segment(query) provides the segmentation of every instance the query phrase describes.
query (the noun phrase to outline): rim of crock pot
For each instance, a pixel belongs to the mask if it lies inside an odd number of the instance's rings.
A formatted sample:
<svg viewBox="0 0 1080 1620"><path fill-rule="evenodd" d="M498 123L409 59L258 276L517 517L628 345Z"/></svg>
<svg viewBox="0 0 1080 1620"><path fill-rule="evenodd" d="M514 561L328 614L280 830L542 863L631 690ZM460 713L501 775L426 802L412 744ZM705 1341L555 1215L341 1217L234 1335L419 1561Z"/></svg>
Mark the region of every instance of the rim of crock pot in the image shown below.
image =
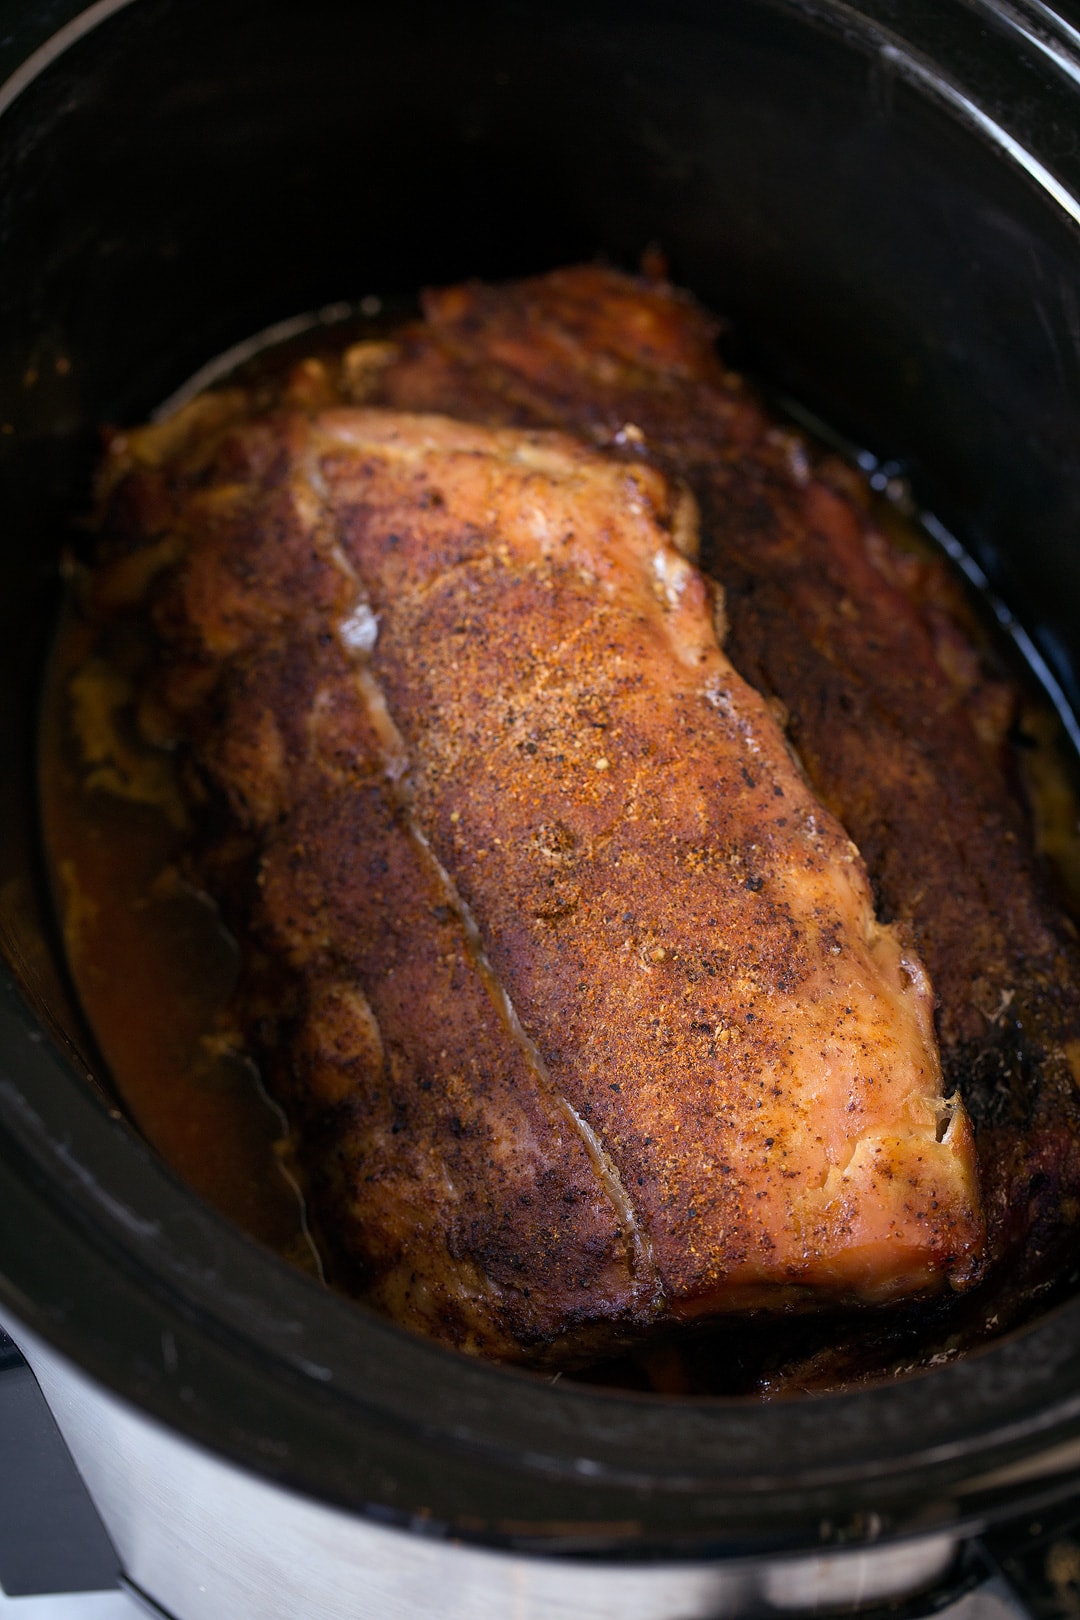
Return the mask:
<svg viewBox="0 0 1080 1620"><path fill-rule="evenodd" d="M96 0L95 4L78 13L31 53L19 67L14 70L0 86L0 117L35 80L73 45L114 14L132 4L136 0Z"/></svg>
<svg viewBox="0 0 1080 1620"><path fill-rule="evenodd" d="M841 0L778 0L827 24L835 14L843 16L853 34L877 45L879 58L901 77L959 116L961 121L990 140L1010 161L1028 175L1075 224L1080 225L1080 200L1016 138L909 40ZM975 7L996 20L1005 21L1024 38L1051 57L1057 67L1067 61L1071 77L1078 71L1066 52L1051 50L1048 43L1021 25L1012 8L995 0L975 0Z"/></svg>
<svg viewBox="0 0 1080 1620"><path fill-rule="evenodd" d="M4 974L0 989L0 1206L9 1230L0 1293L16 1317L117 1395L196 1442L264 1476L412 1529L539 1551L650 1557L804 1546L810 1522L822 1541L865 1541L887 1531L914 1533L975 1523L1017 1506L1016 1471L1037 1470L1021 1487L1029 1507L1071 1488L1080 1467L1080 1300L1072 1300L1017 1334L909 1381L793 1401L679 1400L551 1384L536 1375L483 1365L419 1339L320 1289L198 1203L126 1125L110 1116L42 1032L13 978ZM844 0L764 0L874 49L891 69L934 98L1019 168L1077 225L1080 203L1059 179L917 48ZM0 87L0 115L63 54L134 0L99 0L45 40ZM976 9L1017 29L1016 7L976 0ZM1056 62L1075 31L1038 5L1043 26L1060 23ZM447 1491L432 1458L454 1471ZM118 1324L128 1357L115 1365ZM44 1253L49 1298L39 1290ZM19 1053L15 1082L6 1054ZM504 1515L512 1487L515 1519Z"/></svg>
<svg viewBox="0 0 1080 1620"><path fill-rule="evenodd" d="M1080 226L1080 199L1003 126L909 40L876 17L845 0L763 0L768 4L814 20L833 30L842 22L844 32L878 47L880 56L899 74L940 101L988 139L1039 186L1073 222ZM1040 0L972 0L972 9L1006 25L1080 86L1080 32ZM92 6L78 12L34 50L0 85L0 119L32 84L67 51L110 18L134 4L137 0L96 0Z"/></svg>

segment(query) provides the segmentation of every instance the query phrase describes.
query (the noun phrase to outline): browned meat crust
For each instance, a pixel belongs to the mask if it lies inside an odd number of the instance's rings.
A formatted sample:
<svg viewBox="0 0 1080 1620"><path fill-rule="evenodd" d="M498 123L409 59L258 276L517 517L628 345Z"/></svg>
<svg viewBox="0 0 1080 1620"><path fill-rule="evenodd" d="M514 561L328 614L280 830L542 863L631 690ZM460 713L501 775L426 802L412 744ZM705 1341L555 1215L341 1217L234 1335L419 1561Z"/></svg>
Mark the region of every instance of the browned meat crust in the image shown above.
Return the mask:
<svg viewBox="0 0 1080 1620"><path fill-rule="evenodd" d="M323 1225L366 1294L402 1321L488 1355L574 1360L669 1321L726 1311L918 1295L977 1276L984 1242L966 1114L943 1098L925 973L902 933L876 922L864 869L843 830L811 795L765 703L737 675L715 640L716 594L683 555L697 527L687 501L656 469L592 453L574 440L378 410L296 410L259 418L242 392L197 403L176 422L118 439L103 485L110 535L93 592L100 610L150 613L160 652L149 708L190 745L192 798L208 793L229 827L211 839L205 869L244 918L253 946L244 1021L297 1119Z"/></svg>
<svg viewBox="0 0 1080 1620"><path fill-rule="evenodd" d="M716 356L714 324L690 299L668 287L597 268L580 268L498 288L470 284L427 296L426 317L365 381L366 396L403 408L446 409L478 421L553 424L581 433L610 453L646 457L691 485L702 509L703 563L724 585L728 607L728 651L742 675L777 700L816 792L841 819L865 858L883 911L911 926L938 993L938 1024L946 1077L963 1092L975 1120L992 1253L1018 1299L1059 1263L1080 1209L1080 967L1075 932L1038 868L1028 816L1015 795L1006 734L1015 698L1006 681L989 675L965 628L965 609L942 567L897 551L866 514L864 486L845 469L815 462L801 436L780 427Z"/></svg>

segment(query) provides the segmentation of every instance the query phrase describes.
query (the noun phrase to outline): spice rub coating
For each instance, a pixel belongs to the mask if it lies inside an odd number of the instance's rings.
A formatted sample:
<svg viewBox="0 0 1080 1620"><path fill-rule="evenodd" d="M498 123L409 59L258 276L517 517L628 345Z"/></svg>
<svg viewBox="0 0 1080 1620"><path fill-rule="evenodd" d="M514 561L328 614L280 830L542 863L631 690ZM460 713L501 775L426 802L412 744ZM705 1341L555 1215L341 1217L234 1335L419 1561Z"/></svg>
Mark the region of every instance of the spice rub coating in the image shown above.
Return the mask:
<svg viewBox="0 0 1080 1620"><path fill-rule="evenodd" d="M901 932L878 922L858 851L808 788L765 701L738 676L716 640L721 597L685 555L697 540L693 502L654 467L599 455L564 435L468 426L441 416L368 409L287 410L249 420L249 401L237 391L116 442L102 483L108 540L93 592L100 611L149 613L161 653L147 709L189 749L191 793L226 809L216 869L252 872L241 903L258 958L244 1026L297 1120L319 1221L365 1293L401 1321L483 1354L558 1362L621 1343L665 1321L752 1308L885 1300L969 1285L981 1267L983 1236L970 1128L962 1105L943 1096L927 975Z"/></svg>
<svg viewBox="0 0 1080 1620"><path fill-rule="evenodd" d="M1074 1238L1080 1207L1080 963L1075 930L1040 868L1030 816L1016 793L1016 763L1009 734L1020 700L1007 675L988 668L967 604L942 562L897 548L870 514L866 483L847 466L816 453L801 434L778 422L716 353L717 324L689 296L665 284L587 265L497 287L474 283L427 294L424 316L365 372L357 357L344 367L344 391L399 408L452 411L480 422L557 426L580 434L612 456L648 460L691 488L701 509L702 567L723 584L727 609L726 649L740 674L771 700L819 798L839 817L866 861L881 911L910 929L933 982L946 1088L962 1092L975 1124L992 1259L999 1279L994 1319L1008 1320L1003 1288L1018 1300L1050 1278Z"/></svg>

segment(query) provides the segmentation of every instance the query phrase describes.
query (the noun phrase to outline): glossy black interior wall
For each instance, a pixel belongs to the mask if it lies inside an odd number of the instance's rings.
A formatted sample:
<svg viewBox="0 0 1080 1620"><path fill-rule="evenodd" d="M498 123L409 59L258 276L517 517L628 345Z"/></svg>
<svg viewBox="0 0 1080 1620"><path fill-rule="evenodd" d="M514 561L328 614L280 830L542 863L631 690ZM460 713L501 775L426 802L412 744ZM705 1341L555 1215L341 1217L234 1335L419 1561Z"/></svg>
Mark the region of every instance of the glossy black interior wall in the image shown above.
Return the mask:
<svg viewBox="0 0 1080 1620"><path fill-rule="evenodd" d="M1080 321L1075 228L1020 167L909 80L877 36L839 33L802 4L493 4L380 6L325 0L303 9L269 0L138 0L73 47L8 113L0 160L0 315L6 340L0 399L8 474L40 513L42 498L81 499L98 422L139 416L209 355L268 321L329 300L471 275L509 275L600 253L632 265L650 241L668 251L674 275L732 320L732 351L861 443L912 465L925 495L1064 648L1070 639L1054 601L1072 584L1080 487ZM1016 58L1015 95L1046 92ZM982 31L979 73L1003 46ZM1053 161L1061 134L1049 114L1043 133Z"/></svg>

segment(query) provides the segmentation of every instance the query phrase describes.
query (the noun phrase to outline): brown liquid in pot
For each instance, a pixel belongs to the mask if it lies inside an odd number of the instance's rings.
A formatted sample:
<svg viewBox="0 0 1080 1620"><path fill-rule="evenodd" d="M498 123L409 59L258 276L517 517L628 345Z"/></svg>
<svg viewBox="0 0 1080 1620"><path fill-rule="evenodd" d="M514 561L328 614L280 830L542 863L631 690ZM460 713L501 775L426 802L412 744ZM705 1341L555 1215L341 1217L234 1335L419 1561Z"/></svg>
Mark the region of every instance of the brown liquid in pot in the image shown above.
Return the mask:
<svg viewBox="0 0 1080 1620"><path fill-rule="evenodd" d="M322 1271L307 1227L283 1115L263 1090L253 1065L232 1045L225 1016L238 969L238 952L210 901L184 881L180 864L187 828L171 756L145 742L135 721L142 649L136 638L88 625L72 603L60 627L48 681L42 731L41 788L46 842L72 977L116 1089L137 1128L192 1189L257 1239L309 1270ZM866 1342L861 1375L905 1372L987 1335L993 1322L968 1324L953 1344L934 1336L941 1308L925 1306L884 1313L840 1313L799 1320L723 1322L676 1344L655 1346L581 1375L592 1381L678 1393L773 1393L791 1386L770 1370L795 1359L812 1359L839 1336ZM1027 671L1018 753L1038 844L1054 864L1073 907L1080 903L1080 843L1074 760L1060 719ZM298 355L316 350L309 334L263 352L236 372L240 380L279 375ZM895 503L883 500L876 519L902 547L924 552L932 545ZM349 323L322 339L329 347L386 330L385 323ZM1015 669L1016 657L985 612L979 637Z"/></svg>

